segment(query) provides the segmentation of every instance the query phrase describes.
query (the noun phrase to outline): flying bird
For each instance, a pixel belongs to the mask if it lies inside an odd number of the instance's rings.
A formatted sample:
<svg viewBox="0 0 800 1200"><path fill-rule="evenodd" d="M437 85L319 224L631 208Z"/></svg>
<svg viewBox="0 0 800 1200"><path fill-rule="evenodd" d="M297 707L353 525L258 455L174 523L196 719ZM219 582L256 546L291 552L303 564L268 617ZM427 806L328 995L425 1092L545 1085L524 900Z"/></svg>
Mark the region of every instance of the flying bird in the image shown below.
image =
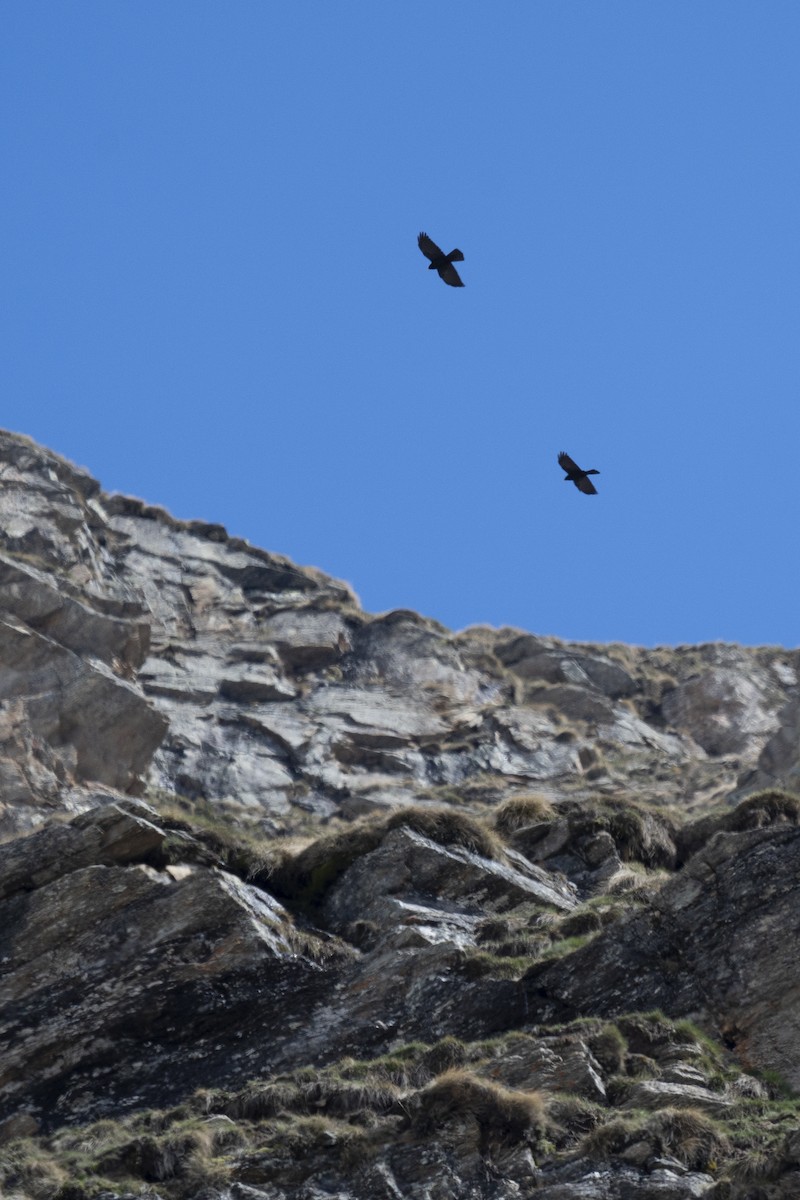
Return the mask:
<svg viewBox="0 0 800 1200"><path fill-rule="evenodd" d="M464 261L464 255L460 249L454 249L447 255L430 239L426 233L421 232L418 237L418 245L423 254L430 260L429 270L436 270L443 281L453 287L461 287L465 286L453 264L454 261Z"/></svg>
<svg viewBox="0 0 800 1200"><path fill-rule="evenodd" d="M558 463L566 473L564 481L572 481L580 492L588 495L597 494L596 488L587 476L601 473L595 469L583 470L564 452L558 454Z"/></svg>

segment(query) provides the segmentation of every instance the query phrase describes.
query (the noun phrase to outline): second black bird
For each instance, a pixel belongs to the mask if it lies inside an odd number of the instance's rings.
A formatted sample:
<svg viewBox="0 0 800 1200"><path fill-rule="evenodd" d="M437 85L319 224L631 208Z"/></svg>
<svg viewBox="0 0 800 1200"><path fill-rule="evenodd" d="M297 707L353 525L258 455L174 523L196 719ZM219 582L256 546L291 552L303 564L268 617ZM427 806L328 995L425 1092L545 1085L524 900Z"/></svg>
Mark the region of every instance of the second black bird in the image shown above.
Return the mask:
<svg viewBox="0 0 800 1200"><path fill-rule="evenodd" d="M426 233L422 232L418 235L418 245L423 254L430 260L429 270L436 270L443 281L453 287L463 287L464 285L456 269L453 265L454 261L464 261L464 255L460 249L454 249L447 255L430 239Z"/></svg>
<svg viewBox="0 0 800 1200"><path fill-rule="evenodd" d="M588 495L597 494L596 488L587 476L601 473L595 469L583 470L564 451L558 454L558 464L566 471L565 481L572 481L581 492Z"/></svg>

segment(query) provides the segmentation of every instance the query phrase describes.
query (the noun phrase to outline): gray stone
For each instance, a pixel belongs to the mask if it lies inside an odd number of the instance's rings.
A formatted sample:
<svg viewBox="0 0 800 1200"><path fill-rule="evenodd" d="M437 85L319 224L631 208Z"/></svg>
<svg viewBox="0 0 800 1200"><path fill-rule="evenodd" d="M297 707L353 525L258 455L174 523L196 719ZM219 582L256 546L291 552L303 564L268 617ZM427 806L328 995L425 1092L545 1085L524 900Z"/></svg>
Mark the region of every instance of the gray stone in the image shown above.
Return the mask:
<svg viewBox="0 0 800 1200"><path fill-rule="evenodd" d="M689 732L702 748L711 754L740 753L755 741L760 749L769 734L773 733L777 725L776 715L767 704L765 694L757 679L747 679L734 669L721 667L709 670L681 684L665 696L661 709L667 721Z"/></svg>
<svg viewBox="0 0 800 1200"><path fill-rule="evenodd" d="M696 1108L716 1116L720 1116L730 1112L733 1107L733 1101L727 1097L706 1087L663 1079L635 1081L630 1085L623 1107L635 1109L658 1109L668 1107L683 1107Z"/></svg>
<svg viewBox="0 0 800 1200"><path fill-rule="evenodd" d="M312 1005L325 994L351 952L297 932L290 914L272 898L223 871L201 867L173 874L149 865L165 835L148 820L113 805L2 848L0 865L6 893L0 904L0 1034L5 1048L0 1076L0 1120L23 1106L43 1127L123 1111L126 1107L169 1103L211 1078L221 1082L253 1074L277 1057L282 1034L298 1004Z"/></svg>
<svg viewBox="0 0 800 1200"><path fill-rule="evenodd" d="M510 1087L526 1090L541 1090L579 1095L599 1103L607 1103L607 1097L601 1068L584 1041L574 1037L532 1039L520 1037L516 1040L506 1040L499 1059L491 1061L482 1071L489 1077Z"/></svg>
<svg viewBox="0 0 800 1200"><path fill-rule="evenodd" d="M551 683L567 683L596 688L612 699L633 695L639 689L636 680L619 664L604 656L586 654L566 645L548 646L545 640L528 635L522 635L499 647L500 659L523 679L541 680Z"/></svg>
<svg viewBox="0 0 800 1200"><path fill-rule="evenodd" d="M477 919L486 911L502 911L528 902L560 911L571 911L576 903L574 892L561 881L529 863L525 873L505 863L485 858L456 846L442 846L412 829L401 827L388 833L378 848L355 861L327 895L323 910L326 922L331 929L342 932L355 920L362 919L374 921L387 928L406 923L420 901L430 925L432 916L426 913L435 899L441 922L446 914Z"/></svg>
<svg viewBox="0 0 800 1200"><path fill-rule="evenodd" d="M34 734L52 746L67 771L72 771L78 779L95 781L125 790L135 785L164 736L167 721L148 704L139 687L114 673L104 662L80 656L11 617L0 621L0 701L19 701L19 717Z"/></svg>
<svg viewBox="0 0 800 1200"><path fill-rule="evenodd" d="M317 669L335 661L352 648L349 628L341 615L335 612L302 609L281 612L263 622L258 629L261 635L272 643L290 670L305 669Z"/></svg>

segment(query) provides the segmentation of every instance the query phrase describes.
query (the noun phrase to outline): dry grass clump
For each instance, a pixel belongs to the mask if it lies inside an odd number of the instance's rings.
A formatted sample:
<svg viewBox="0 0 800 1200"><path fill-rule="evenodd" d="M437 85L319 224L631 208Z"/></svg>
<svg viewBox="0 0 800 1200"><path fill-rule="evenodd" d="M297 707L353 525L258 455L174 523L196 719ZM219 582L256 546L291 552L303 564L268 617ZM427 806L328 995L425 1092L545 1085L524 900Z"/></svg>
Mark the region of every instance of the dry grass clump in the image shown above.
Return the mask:
<svg viewBox="0 0 800 1200"><path fill-rule="evenodd" d="M440 1075L419 1095L420 1107L415 1119L417 1133L427 1137L456 1119L473 1118L479 1130L479 1149L485 1153L494 1146L524 1142L537 1145L543 1138L548 1125L544 1101L538 1092L516 1091L478 1077L467 1071L455 1069Z"/></svg>
<svg viewBox="0 0 800 1200"><path fill-rule="evenodd" d="M236 1183L300 1191L319 1171L354 1172L388 1145L402 1142L440 1154L500 1156L518 1145L530 1146L536 1155L557 1151L558 1163L584 1156L596 1160L619 1160L647 1170L653 1157L673 1156L691 1170L711 1171L719 1180L712 1194L720 1200L753 1200L777 1180L776 1196L800 1195L792 1186L800 1176L799 1101L744 1097L720 1122L690 1107L620 1113L578 1095L520 1090L496 1082L497 1069L524 1059L542 1037L585 1042L602 1064L610 1104L622 1103L640 1055L629 1052L624 1030L635 1044L674 1056L676 1047L688 1052L687 1042L707 1043L706 1036L688 1021L672 1021L659 1012L631 1014L612 1023L593 1016L527 1035L517 1032L470 1044L449 1036L430 1046L416 1041L374 1060L347 1059L325 1068L303 1067L286 1076L256 1081L234 1094L217 1088L201 1090L175 1108L141 1112L83 1127L68 1127L48 1136L21 1139L0 1148L0 1194L19 1200L93 1200L101 1195L157 1193L166 1200L193 1200L208 1188L226 1193Z"/></svg>
<svg viewBox="0 0 800 1200"><path fill-rule="evenodd" d="M612 839L618 856L624 862L640 863L649 868L661 867L672 868L676 860L675 823L664 813L627 800L610 797L598 797L587 801L567 801L560 803L554 816L568 824L568 837L558 839L558 854L571 853L580 858L586 845L599 833L608 833ZM513 843L536 862L541 858L538 848L543 839L547 839L549 831L546 822L518 827Z"/></svg>
<svg viewBox="0 0 800 1200"><path fill-rule="evenodd" d="M460 972L466 980L495 979L520 980L534 963L534 955L524 955L514 957L480 950L467 952L460 966Z"/></svg>
<svg viewBox="0 0 800 1200"><path fill-rule="evenodd" d="M485 1051L478 1046L469 1046L454 1036L449 1035L434 1043L413 1042L398 1048L389 1054L366 1060L347 1058L332 1066L323 1069L303 1068L277 1079L252 1081L237 1092L198 1092L192 1100L195 1111L223 1113L236 1120L263 1122L293 1115L323 1114L327 1116L348 1119L355 1117L365 1126L373 1124L373 1119L395 1111L403 1093L424 1087L436 1076L448 1070L485 1057Z"/></svg>
<svg viewBox="0 0 800 1200"><path fill-rule="evenodd" d="M19 1194L34 1200L51 1200L69 1175L52 1156L45 1152L37 1140L25 1138L14 1141L0 1152L0 1185L3 1195Z"/></svg>
<svg viewBox="0 0 800 1200"><path fill-rule="evenodd" d="M604 798L589 805L587 809L570 813L570 830L576 836L583 837L605 831L613 838L620 859L625 862L634 861L649 867L673 867L675 860L676 852L673 836L675 832L671 822L663 815L626 801Z"/></svg>
<svg viewBox="0 0 800 1200"><path fill-rule="evenodd" d="M241 814L237 811L235 817L224 808L206 800L190 800L184 797L158 789L151 789L145 798L157 811L162 825L168 834L162 853L167 862L189 861L221 867L245 879L252 877L269 854L271 843L261 834L255 822L249 827L243 823ZM153 865L164 866L163 861Z"/></svg>
<svg viewBox="0 0 800 1200"><path fill-rule="evenodd" d="M377 1075L356 1079L346 1079L336 1072L315 1073L308 1079L281 1080L250 1084L243 1090L229 1097L222 1108L229 1117L251 1121L265 1121L279 1116L323 1114L327 1116L346 1119L356 1116L368 1124L372 1115L390 1112L395 1106L400 1092L397 1084Z"/></svg>
<svg viewBox="0 0 800 1200"><path fill-rule="evenodd" d="M490 859L503 857L502 843L491 831L470 815L461 811L448 808L432 809L417 807L411 807L396 810L385 821L385 831L406 827L444 846L457 847Z"/></svg>
<svg viewBox="0 0 800 1200"><path fill-rule="evenodd" d="M754 793L744 799L731 812L726 823L726 828L731 831L740 831L763 827L777 823L800 824L800 796L778 789L765 789Z"/></svg>
<svg viewBox="0 0 800 1200"><path fill-rule="evenodd" d="M724 1194L726 1200L751 1200L755 1197L800 1197L800 1135L796 1108L794 1113L771 1112L768 1137L764 1138L764 1128L749 1133L755 1145L751 1144L745 1153L728 1165L725 1171L726 1190ZM791 1123L790 1131L776 1138L775 1132L781 1130L783 1120ZM764 1187L770 1183L778 1183L774 1188Z"/></svg>
<svg viewBox="0 0 800 1200"><path fill-rule="evenodd" d="M496 833L467 812L451 807L408 806L384 815L368 817L339 826L313 839L264 840L255 830L246 830L209 803L191 802L180 797L152 793L168 835L158 866L175 861L194 861L223 868L305 908L315 908L328 890L356 859L376 849L389 831L406 827L444 846L455 847L489 858L502 859L503 845Z"/></svg>
<svg viewBox="0 0 800 1200"><path fill-rule="evenodd" d="M451 1034L430 1045L420 1042L414 1042L398 1048L391 1053L371 1060L344 1059L335 1069L340 1078L358 1080L367 1083L390 1084L399 1089L415 1089L425 1086L436 1076L450 1069L483 1059L486 1053L479 1044L468 1045Z"/></svg>
<svg viewBox="0 0 800 1200"><path fill-rule="evenodd" d="M711 814L696 821L689 823L679 830L676 839L681 863L699 850L718 832L741 832L781 824L800 825L800 796L781 789L771 788L752 793L739 803L735 808Z"/></svg>
<svg viewBox="0 0 800 1200"><path fill-rule="evenodd" d="M122 1172L150 1182L161 1182L177 1178L193 1181L204 1179L212 1173L212 1164L223 1151L241 1147L247 1142L243 1133L232 1120L218 1115L204 1119L192 1118L177 1122L160 1135L146 1133L98 1155L97 1168L102 1175L111 1176ZM221 1165L217 1164L216 1175L221 1169Z"/></svg>
<svg viewBox="0 0 800 1200"><path fill-rule="evenodd" d="M756 1148L744 1155L728 1168L727 1177L726 1200L750 1200L753 1194L753 1185L766 1183L779 1177L782 1169L782 1162L779 1155L772 1154L760 1148Z"/></svg>
<svg viewBox="0 0 800 1200"><path fill-rule="evenodd" d="M223 1112L232 1118L259 1121L268 1119L298 1107L300 1094L298 1085L290 1080L276 1080L263 1083L251 1082L246 1087L224 1099L220 1107Z"/></svg>
<svg viewBox="0 0 800 1200"><path fill-rule="evenodd" d="M309 1176L332 1168L336 1171L356 1168L369 1153L368 1133L358 1125L322 1115L310 1115L278 1120L261 1129L258 1143L251 1151L240 1154L231 1162L229 1177L232 1182L245 1185L244 1191L249 1184L261 1189L265 1184L271 1196L278 1187L282 1196L285 1192L309 1194L304 1186ZM196 1200L207 1193L198 1191L186 1196L184 1200Z"/></svg>
<svg viewBox="0 0 800 1200"><path fill-rule="evenodd" d="M530 920L518 916L514 918L500 917L489 917L480 922L475 931L475 937L480 953L489 954L495 957L518 958L526 957L532 959L539 957L550 945L555 936L560 936L561 928L554 923L549 927L532 924Z"/></svg>
<svg viewBox="0 0 800 1200"><path fill-rule="evenodd" d="M547 1112L550 1123L550 1136L558 1149L565 1149L581 1139L598 1127L606 1118L608 1114L607 1110L595 1102L575 1094L557 1093L548 1098Z"/></svg>
<svg viewBox="0 0 800 1200"><path fill-rule="evenodd" d="M536 794L526 794L512 797L500 804L494 813L494 826L501 834L508 835L525 826L550 821L555 815L555 809L546 797Z"/></svg>
<svg viewBox="0 0 800 1200"><path fill-rule="evenodd" d="M387 816L364 819L324 835L298 851L277 847L268 865L254 878L279 895L310 907L317 905L326 893L354 861L376 849L388 832L400 828L408 828L444 846L455 847L490 858L502 858L502 845L496 835L467 813L449 808L428 808L412 806L398 809Z"/></svg>
<svg viewBox="0 0 800 1200"><path fill-rule="evenodd" d="M301 1090L302 1110L310 1114L321 1112L328 1116L344 1119L358 1117L362 1123L368 1123L369 1115L387 1113L395 1108L399 1094L399 1088L391 1083L375 1081L348 1081L338 1077L327 1075L307 1084Z"/></svg>
<svg viewBox="0 0 800 1200"><path fill-rule="evenodd" d="M620 1155L631 1145L641 1139L641 1118L630 1116L616 1116L592 1129L582 1140L580 1149L583 1155L592 1160L605 1161Z"/></svg>
<svg viewBox="0 0 800 1200"><path fill-rule="evenodd" d="M635 863L619 870L608 883L604 898L611 899L624 896L626 912L630 912L635 904L645 904L660 890L670 877L670 872L663 868L649 869Z"/></svg>
<svg viewBox="0 0 800 1200"><path fill-rule="evenodd" d="M424 1051L420 1059L420 1067L432 1077L466 1064L471 1057L469 1048L458 1038L448 1035Z"/></svg>
<svg viewBox="0 0 800 1200"><path fill-rule="evenodd" d="M566 938L599 932L603 927L603 921L600 913L592 908L584 908L571 913L560 922L558 928L559 935Z"/></svg>
<svg viewBox="0 0 800 1200"><path fill-rule="evenodd" d="M0 1187L3 1195L13 1195L33 1200L85 1200L99 1193L139 1192L142 1182L169 1185L168 1195L194 1195L199 1187L214 1182L224 1185L230 1177L224 1155L247 1144L246 1134L231 1120L218 1114L213 1117L176 1120L166 1113L145 1113L131 1121L104 1121L79 1129L65 1129L49 1138L19 1139L0 1150Z"/></svg>
<svg viewBox="0 0 800 1200"><path fill-rule="evenodd" d="M672 1155L691 1170L703 1170L730 1154L731 1147L728 1139L713 1120L699 1111L689 1108L666 1108L645 1116L617 1117L595 1128L582 1140L581 1151L589 1158L599 1160L623 1157L629 1148L642 1142L649 1143L653 1155Z"/></svg>
<svg viewBox="0 0 800 1200"><path fill-rule="evenodd" d="M342 1079L390 1084L402 1090L424 1086L430 1079L433 1074L422 1065L422 1057L429 1047L422 1043L412 1043L391 1053L369 1060L346 1058L337 1065L337 1071Z"/></svg>
<svg viewBox="0 0 800 1200"><path fill-rule="evenodd" d="M517 979L537 962L564 956L586 944L604 926L601 917L593 911L584 910L577 914L571 914L564 918L554 913L540 913L523 923L521 918L490 917L480 923L476 931L476 948L466 948L461 966L462 973L472 979L488 977Z"/></svg>
<svg viewBox="0 0 800 1200"><path fill-rule="evenodd" d="M563 938L559 937L552 941L550 945L544 948L539 957L539 961L551 961L565 957L587 945L593 938L593 934L583 934Z"/></svg>
<svg viewBox="0 0 800 1200"><path fill-rule="evenodd" d="M505 917L489 916L480 921L475 930L475 937L478 944L489 943L498 943L515 934L515 923Z"/></svg>
<svg viewBox="0 0 800 1200"><path fill-rule="evenodd" d="M729 1154L731 1149L729 1140L714 1121L704 1113L690 1108L665 1108L654 1113L647 1119L646 1126L648 1134L655 1139L659 1153L671 1154L691 1170L704 1170L712 1163L716 1163Z"/></svg>
<svg viewBox="0 0 800 1200"><path fill-rule="evenodd" d="M628 1044L624 1036L615 1024L609 1023L604 1025L597 1031L589 1033L586 1039L587 1045L605 1072L609 1075L619 1074L623 1070L628 1049Z"/></svg>
<svg viewBox="0 0 800 1200"><path fill-rule="evenodd" d="M372 822L364 820L326 834L296 852L278 846L264 872L264 884L276 894L308 907L318 903L329 889L352 863L378 846L384 831L384 822Z"/></svg>

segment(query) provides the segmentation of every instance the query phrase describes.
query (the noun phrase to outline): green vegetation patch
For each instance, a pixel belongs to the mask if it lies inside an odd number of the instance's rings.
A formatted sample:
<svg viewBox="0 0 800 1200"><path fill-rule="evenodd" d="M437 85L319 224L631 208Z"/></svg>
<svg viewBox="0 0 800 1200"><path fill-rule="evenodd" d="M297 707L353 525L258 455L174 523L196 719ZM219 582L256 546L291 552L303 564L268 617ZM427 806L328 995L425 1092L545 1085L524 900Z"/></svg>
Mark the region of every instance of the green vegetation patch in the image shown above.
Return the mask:
<svg viewBox="0 0 800 1200"><path fill-rule="evenodd" d="M447 1150L471 1141L488 1160L519 1143L562 1162L579 1157L641 1165L654 1156L671 1155L690 1168L715 1175L714 1200L751 1200L765 1181L791 1179L800 1169L800 1100L775 1098L776 1087L744 1076L721 1045L691 1022L655 1012L628 1014L613 1022L593 1017L468 1044L452 1036L434 1043L410 1042L371 1060L347 1058L321 1069L309 1066L284 1075L251 1081L238 1090L202 1089L170 1110L150 1110L0 1145L0 1193L21 1200L91 1200L103 1192L143 1194L154 1191L165 1200L190 1200L211 1184L223 1190L235 1182L286 1189L298 1187L321 1171L346 1178L372 1157L402 1143ZM541 1040L553 1051L584 1043L595 1057L607 1090L608 1103L557 1091L541 1093L523 1079L513 1087L498 1082L507 1063L516 1070L529 1054L534 1062ZM646 1111L614 1108L629 1101L634 1079L658 1076L681 1059L700 1069L710 1087L716 1078L732 1105L718 1120L689 1105Z"/></svg>

